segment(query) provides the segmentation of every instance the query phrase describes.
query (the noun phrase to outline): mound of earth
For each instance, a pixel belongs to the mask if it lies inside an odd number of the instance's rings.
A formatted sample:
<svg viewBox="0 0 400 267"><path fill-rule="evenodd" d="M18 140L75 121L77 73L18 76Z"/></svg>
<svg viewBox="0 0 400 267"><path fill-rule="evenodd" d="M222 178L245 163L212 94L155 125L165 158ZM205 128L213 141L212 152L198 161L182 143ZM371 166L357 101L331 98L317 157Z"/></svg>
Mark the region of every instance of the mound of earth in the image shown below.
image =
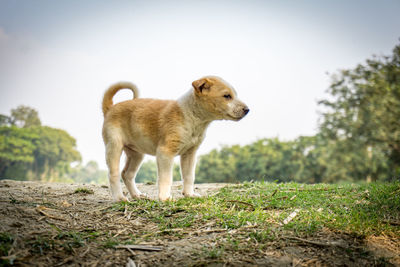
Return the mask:
<svg viewBox="0 0 400 267"><path fill-rule="evenodd" d="M323 242L298 239L274 240L268 241L262 246L246 246L248 239L228 240L232 247L223 247L216 245L219 241L228 239L239 231L251 231L252 225L233 230L223 229L212 223L194 225L187 228L176 228L169 230L162 230L157 223L140 215L152 212L151 209L137 207L132 211L122 204L116 206L111 200L108 187L99 185L29 182L2 180L0 184L0 199L1 265L35 266L220 266L360 266L399 265L399 243L387 245L384 237L369 238L367 243L349 235L327 231L319 233L319 237ZM198 184L195 191L203 195L212 195L227 184ZM139 189L152 199L156 199L156 185L138 184ZM173 183L173 197L181 198L181 183ZM171 213L159 215L172 217L183 211L173 208ZM351 254L344 251L351 247Z"/></svg>

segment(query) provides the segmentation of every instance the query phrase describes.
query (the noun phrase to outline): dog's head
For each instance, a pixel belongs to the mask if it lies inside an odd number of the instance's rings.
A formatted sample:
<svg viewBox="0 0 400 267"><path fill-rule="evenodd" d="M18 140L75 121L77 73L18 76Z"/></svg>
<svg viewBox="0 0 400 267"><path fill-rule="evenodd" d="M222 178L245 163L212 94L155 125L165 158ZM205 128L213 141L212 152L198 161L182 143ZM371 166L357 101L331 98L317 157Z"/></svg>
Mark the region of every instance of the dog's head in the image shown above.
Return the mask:
<svg viewBox="0 0 400 267"><path fill-rule="evenodd" d="M196 97L206 111L213 115L213 119L221 119L232 120L237 121L241 119L249 112L249 108L242 101L238 99L237 94L233 87L221 78L214 76L206 76L192 83Z"/></svg>

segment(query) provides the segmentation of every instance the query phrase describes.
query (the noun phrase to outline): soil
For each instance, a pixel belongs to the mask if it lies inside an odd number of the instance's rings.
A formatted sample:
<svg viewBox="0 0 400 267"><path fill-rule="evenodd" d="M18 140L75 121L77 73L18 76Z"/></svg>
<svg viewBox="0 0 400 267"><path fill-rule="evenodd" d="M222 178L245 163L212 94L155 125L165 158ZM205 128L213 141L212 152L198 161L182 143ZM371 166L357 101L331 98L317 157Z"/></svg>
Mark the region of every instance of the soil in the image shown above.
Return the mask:
<svg viewBox="0 0 400 267"><path fill-rule="evenodd" d="M125 241L140 233L144 235L159 231L157 224L144 218L131 216L129 212L109 209L113 205L107 186L57 183L25 182L2 180L0 184L0 232L9 234L13 237L8 254L1 258L17 266L230 266L400 266L400 240L389 239L384 236L369 237L364 239L344 233L328 231L321 231L314 240L306 240L290 238L267 242L264 246L246 248L247 239L236 240L243 249L238 250L226 248L221 253L215 245L230 233L234 235L234 230L221 229L214 225L210 225L188 228L183 235L166 234L157 239L141 241L138 247L116 247L112 240ZM195 190L202 195L208 195L227 185L223 184L199 184ZM138 184L139 189L151 198L156 198L156 185ZM173 183L173 196L177 198L182 197L180 193L181 183ZM149 246L152 251L138 250L138 248L144 249ZM84 188L88 191L76 192L80 188ZM94 233L102 233L98 236L89 237Z"/></svg>

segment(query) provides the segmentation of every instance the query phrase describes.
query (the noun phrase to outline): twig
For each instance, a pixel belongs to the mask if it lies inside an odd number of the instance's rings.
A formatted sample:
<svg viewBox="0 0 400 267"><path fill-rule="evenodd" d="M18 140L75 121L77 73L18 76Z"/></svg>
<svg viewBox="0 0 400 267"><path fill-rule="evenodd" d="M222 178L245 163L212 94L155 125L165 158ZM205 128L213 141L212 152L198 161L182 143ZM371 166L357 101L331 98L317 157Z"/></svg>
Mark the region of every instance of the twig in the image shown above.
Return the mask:
<svg viewBox="0 0 400 267"><path fill-rule="evenodd" d="M272 198L278 191L278 189L275 189L271 195Z"/></svg>
<svg viewBox="0 0 400 267"><path fill-rule="evenodd" d="M121 248L135 250L152 251L160 251L164 248L161 247L158 247L142 245L118 245L114 247L117 248Z"/></svg>
<svg viewBox="0 0 400 267"><path fill-rule="evenodd" d="M300 191L331 191L341 189L343 189L343 187L339 187L337 188L312 188L308 189L304 188L289 188L284 191L280 191L283 192Z"/></svg>
<svg viewBox="0 0 400 267"><path fill-rule="evenodd" d="M135 252L131 249L129 248L126 249L133 255L131 256L136 256Z"/></svg>
<svg viewBox="0 0 400 267"><path fill-rule="evenodd" d="M89 252L90 248L89 246L86 250L87 251L85 251L79 256L82 258Z"/></svg>
<svg viewBox="0 0 400 267"><path fill-rule="evenodd" d="M285 238L299 241L310 244L322 247L329 247L334 246L342 248L346 248L346 247L338 243L334 242L325 243L314 241L303 239L298 237L290 236L286 236Z"/></svg>
<svg viewBox="0 0 400 267"><path fill-rule="evenodd" d="M105 206L107 207L103 207L99 209L97 209L90 211L89 212L92 213L100 212L104 210L112 208L109 206ZM78 210L84 212L88 212L87 210Z"/></svg>
<svg viewBox="0 0 400 267"><path fill-rule="evenodd" d="M52 218L53 219L65 221L65 219L60 217L54 216L49 214L44 211L45 209L49 209L43 206L37 206L36 209L36 211L45 216L49 218Z"/></svg>
<svg viewBox="0 0 400 267"><path fill-rule="evenodd" d="M383 220L382 222L392 225L396 226L400 226L400 221L388 220Z"/></svg>
<svg viewBox="0 0 400 267"><path fill-rule="evenodd" d="M141 236L142 239L146 237L147 237L159 234L171 232L182 232L185 230L181 228L174 228L172 229L167 229L163 230L150 233L146 234Z"/></svg>
<svg viewBox="0 0 400 267"><path fill-rule="evenodd" d="M250 204L252 203L243 202L245 201L231 200L227 200L227 202L236 203L238 203L246 205L252 208L252 210L255 210L254 205Z"/></svg>
<svg viewBox="0 0 400 267"><path fill-rule="evenodd" d="M189 234L192 235L197 235L209 233L220 232L225 232L228 230L226 229L207 229L205 230L199 230Z"/></svg>
<svg viewBox="0 0 400 267"><path fill-rule="evenodd" d="M297 216L298 212L300 212L300 209L294 209L296 210L289 214L289 215L283 222L284 225L288 224L291 221Z"/></svg>
<svg viewBox="0 0 400 267"><path fill-rule="evenodd" d="M114 238L118 236L122 233L128 230L127 228L123 228L123 229L117 232L113 237Z"/></svg>
<svg viewBox="0 0 400 267"><path fill-rule="evenodd" d="M71 261L73 261L74 258L75 257L71 256L67 258L55 265L53 266L61 266Z"/></svg>

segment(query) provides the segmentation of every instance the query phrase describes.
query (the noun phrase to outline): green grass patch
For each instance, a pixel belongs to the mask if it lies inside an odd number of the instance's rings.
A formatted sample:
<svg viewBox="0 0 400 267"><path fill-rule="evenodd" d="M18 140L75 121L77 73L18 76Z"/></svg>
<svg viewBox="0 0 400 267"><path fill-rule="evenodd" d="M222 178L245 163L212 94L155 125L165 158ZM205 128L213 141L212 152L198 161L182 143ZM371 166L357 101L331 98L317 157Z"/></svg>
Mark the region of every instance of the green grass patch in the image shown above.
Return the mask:
<svg viewBox="0 0 400 267"><path fill-rule="evenodd" d="M9 255L8 254L11 248L14 241L14 239L13 235L4 232L0 232L0 257L4 257ZM14 263L13 262L7 259L0 258L0 266L10 266Z"/></svg>
<svg viewBox="0 0 400 267"><path fill-rule="evenodd" d="M109 238L103 242L102 247L108 249L113 248L121 243L116 239L114 238Z"/></svg>
<svg viewBox="0 0 400 267"><path fill-rule="evenodd" d="M12 244L14 240L14 238L11 234L2 232L0 234L0 256L7 256L8 254L8 252L11 248Z"/></svg>
<svg viewBox="0 0 400 267"><path fill-rule="evenodd" d="M74 192L74 194L94 194L94 191L92 189L84 188L77 188Z"/></svg>
<svg viewBox="0 0 400 267"><path fill-rule="evenodd" d="M56 245L53 239L48 238L46 237L38 236L33 240L28 243L31 247L31 252L35 254L45 255L44 254L45 252L53 249L57 246Z"/></svg>
<svg viewBox="0 0 400 267"><path fill-rule="evenodd" d="M203 247L203 256L204 258L213 259L213 260L222 258L223 254L225 250L226 249L222 246L213 247L207 248L209 247Z"/></svg>
<svg viewBox="0 0 400 267"><path fill-rule="evenodd" d="M71 231L69 232L60 232L56 237L57 240L60 240L59 244L65 249L70 252L72 252L72 249L75 248L84 246L87 242L88 241L95 239L99 236L101 235L101 233L93 231L89 231L77 232Z"/></svg>
<svg viewBox="0 0 400 267"><path fill-rule="evenodd" d="M335 231L342 231L362 236L383 234L392 236L400 234L398 223L400 219L400 183L342 184L318 184L312 185L293 183L285 183L281 184L257 182L258 183L247 183L225 187L212 196L199 198L182 198L175 201L162 202L151 200L141 199L126 203L118 203L113 206L114 210L123 211L127 209L158 224L159 230L169 233L165 230L180 228L184 229L197 228L203 225L212 223L214 227L229 229L235 229L252 226L258 230L254 232L249 232L248 236L258 242L265 240L274 240L278 235L289 232L298 236L305 236L310 235L325 228ZM299 212L287 223L283 223L295 209Z"/></svg>
<svg viewBox="0 0 400 267"><path fill-rule="evenodd" d="M59 231L57 235L51 237L43 236L36 236L35 239L28 241L27 244L29 245L31 253L36 254L45 255L46 251L53 250L63 250L69 253L73 253L73 248L77 248L82 247L88 244L89 242L94 241L99 237L106 234L99 232L90 230L76 231L61 231L58 227L53 228Z"/></svg>

